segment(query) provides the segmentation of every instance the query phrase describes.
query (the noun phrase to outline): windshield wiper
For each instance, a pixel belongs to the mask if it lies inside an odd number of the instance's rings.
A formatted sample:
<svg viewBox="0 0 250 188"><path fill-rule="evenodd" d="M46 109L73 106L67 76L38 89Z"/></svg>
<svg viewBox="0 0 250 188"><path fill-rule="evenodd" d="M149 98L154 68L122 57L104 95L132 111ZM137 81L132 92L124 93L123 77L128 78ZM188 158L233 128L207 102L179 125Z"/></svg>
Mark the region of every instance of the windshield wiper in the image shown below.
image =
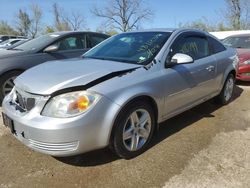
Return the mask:
<svg viewBox="0 0 250 188"><path fill-rule="evenodd" d="M107 58L101 57L97 57L91 56L89 57L82 57L85 58L95 59L104 60L109 60Z"/></svg>
<svg viewBox="0 0 250 188"><path fill-rule="evenodd" d="M106 60L120 62L129 63L134 64L138 64L136 63L138 62L134 61L123 59L110 58L106 57L99 57L91 56L87 57L83 56L83 58L89 58L93 59Z"/></svg>

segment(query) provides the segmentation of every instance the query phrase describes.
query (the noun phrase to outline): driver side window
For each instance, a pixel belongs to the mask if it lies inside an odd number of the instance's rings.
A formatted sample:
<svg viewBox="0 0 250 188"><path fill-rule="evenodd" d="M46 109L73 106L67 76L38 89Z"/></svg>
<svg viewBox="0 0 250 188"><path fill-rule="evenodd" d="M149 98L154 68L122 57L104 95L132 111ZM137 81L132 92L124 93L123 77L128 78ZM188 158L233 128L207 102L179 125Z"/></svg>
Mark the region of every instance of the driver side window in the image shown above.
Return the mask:
<svg viewBox="0 0 250 188"><path fill-rule="evenodd" d="M69 50L84 49L85 47L85 41L83 40L78 36L72 36L68 37L58 41L56 44L58 45L58 50L61 51L65 50Z"/></svg>
<svg viewBox="0 0 250 188"><path fill-rule="evenodd" d="M168 57L170 61L172 57L174 54L179 53L185 54L190 56L195 60L203 58L209 56L209 45L207 40L205 37L195 36L186 36L188 37L183 37L178 40L172 45L169 56Z"/></svg>

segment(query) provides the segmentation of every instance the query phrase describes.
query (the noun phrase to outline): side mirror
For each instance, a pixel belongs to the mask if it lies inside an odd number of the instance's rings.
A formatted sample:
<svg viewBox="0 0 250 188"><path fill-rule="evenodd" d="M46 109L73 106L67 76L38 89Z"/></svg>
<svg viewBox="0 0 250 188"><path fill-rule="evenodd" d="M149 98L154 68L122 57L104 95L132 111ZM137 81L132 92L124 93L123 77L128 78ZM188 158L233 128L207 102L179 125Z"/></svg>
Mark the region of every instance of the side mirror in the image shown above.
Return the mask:
<svg viewBox="0 0 250 188"><path fill-rule="evenodd" d="M172 57L170 62L166 62L165 67L168 68L169 68L177 64L184 64L193 63L193 61L194 61L192 57L188 55L180 53L177 53Z"/></svg>
<svg viewBox="0 0 250 188"><path fill-rule="evenodd" d="M49 53L58 51L59 48L58 45L54 45L56 44L52 45L51 45L44 49L45 54L46 53Z"/></svg>

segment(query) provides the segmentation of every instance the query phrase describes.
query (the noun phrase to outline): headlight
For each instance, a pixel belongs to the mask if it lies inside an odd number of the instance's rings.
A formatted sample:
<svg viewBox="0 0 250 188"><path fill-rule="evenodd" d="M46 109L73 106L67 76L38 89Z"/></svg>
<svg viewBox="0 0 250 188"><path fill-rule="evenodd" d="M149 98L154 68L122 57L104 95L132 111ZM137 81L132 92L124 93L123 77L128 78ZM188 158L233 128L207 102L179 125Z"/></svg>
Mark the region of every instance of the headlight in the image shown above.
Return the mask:
<svg viewBox="0 0 250 188"><path fill-rule="evenodd" d="M87 111L96 104L96 102L100 99L100 95L96 94L97 93L92 93L85 91L78 91L76 92L72 92L59 95L52 98L49 101L45 106L45 107L42 112L42 115L51 117L62 118L73 117L81 114L86 112Z"/></svg>

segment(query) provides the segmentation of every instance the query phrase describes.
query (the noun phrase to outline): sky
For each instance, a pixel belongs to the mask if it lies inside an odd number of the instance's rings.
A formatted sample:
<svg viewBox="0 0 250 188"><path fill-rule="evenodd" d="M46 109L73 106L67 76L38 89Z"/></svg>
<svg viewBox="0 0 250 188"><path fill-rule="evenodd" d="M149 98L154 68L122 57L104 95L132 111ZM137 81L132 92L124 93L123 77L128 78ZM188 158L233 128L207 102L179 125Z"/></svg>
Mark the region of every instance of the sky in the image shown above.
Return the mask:
<svg viewBox="0 0 250 188"><path fill-rule="evenodd" d="M190 22L206 17L209 22L214 23L218 23L222 17L221 10L225 8L225 0L144 0L146 6L150 7L153 10L154 14L153 18L149 21L143 22L142 27L146 29L149 28L173 28L178 27L180 23L186 24L184 23ZM15 25L15 18L19 8L24 9L28 11L31 4L38 4L42 8L43 12L43 18L42 23L52 25L53 23L52 7L53 3L58 3L59 6L63 8L64 11L70 13L74 11L83 13L85 20L85 28L95 31L99 27L101 26L104 20L96 17L89 10L95 6L100 7L104 7L109 5L110 0L43 0L0 0L0 20L6 21L11 25Z"/></svg>

